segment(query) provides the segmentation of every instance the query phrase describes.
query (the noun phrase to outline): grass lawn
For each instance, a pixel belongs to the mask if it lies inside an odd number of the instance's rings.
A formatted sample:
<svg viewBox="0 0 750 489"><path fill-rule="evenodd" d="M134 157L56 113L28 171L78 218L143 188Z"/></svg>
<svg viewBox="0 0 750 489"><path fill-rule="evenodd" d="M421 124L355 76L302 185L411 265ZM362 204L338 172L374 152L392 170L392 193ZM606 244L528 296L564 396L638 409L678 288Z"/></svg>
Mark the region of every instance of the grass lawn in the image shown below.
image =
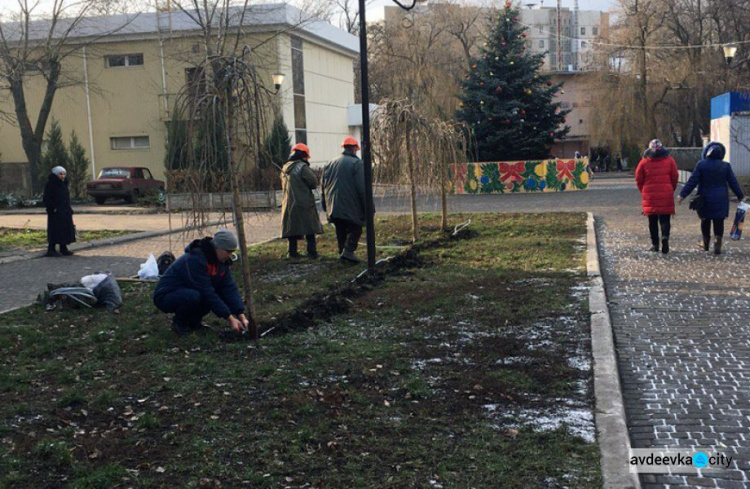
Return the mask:
<svg viewBox="0 0 750 489"><path fill-rule="evenodd" d="M31 250L35 249L46 248L47 244L47 237L46 230L8 228L4 227L0 227L0 252L15 250ZM90 231L82 230L78 232L77 241L82 242L134 233L135 231L92 230Z"/></svg>
<svg viewBox="0 0 750 489"><path fill-rule="evenodd" d="M122 314L114 317L102 310L47 312L37 306L0 315L0 487L450 487L500 488L601 487L598 446L593 439L593 396L584 254L585 214L526 215L478 214L452 217L454 223L471 217L472 223L462 239L450 239L437 229L437 216L424 216L423 240L408 260L394 260L382 280L353 286L351 280L363 267L342 265L332 258L335 238L329 230L321 239L322 261L283 261L282 242L252 248L256 305L264 328L277 327L258 343L232 340L221 320L211 319L214 330L184 338L173 337L168 316L158 313L150 302L153 284L125 284ZM383 255L397 253L410 233L406 216L379 218L377 239ZM316 305L330 320L307 322L292 313L314 310Z"/></svg>

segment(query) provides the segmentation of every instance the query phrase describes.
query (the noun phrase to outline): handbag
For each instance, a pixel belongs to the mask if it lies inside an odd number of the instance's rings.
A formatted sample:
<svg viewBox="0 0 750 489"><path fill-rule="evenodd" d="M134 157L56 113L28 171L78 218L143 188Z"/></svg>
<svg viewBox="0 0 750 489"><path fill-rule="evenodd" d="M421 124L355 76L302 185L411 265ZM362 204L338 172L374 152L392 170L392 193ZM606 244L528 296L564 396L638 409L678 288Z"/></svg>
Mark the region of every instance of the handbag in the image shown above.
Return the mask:
<svg viewBox="0 0 750 489"><path fill-rule="evenodd" d="M690 200L689 205L689 209L695 211L701 217L703 210L705 206L705 202L703 197L700 193Z"/></svg>

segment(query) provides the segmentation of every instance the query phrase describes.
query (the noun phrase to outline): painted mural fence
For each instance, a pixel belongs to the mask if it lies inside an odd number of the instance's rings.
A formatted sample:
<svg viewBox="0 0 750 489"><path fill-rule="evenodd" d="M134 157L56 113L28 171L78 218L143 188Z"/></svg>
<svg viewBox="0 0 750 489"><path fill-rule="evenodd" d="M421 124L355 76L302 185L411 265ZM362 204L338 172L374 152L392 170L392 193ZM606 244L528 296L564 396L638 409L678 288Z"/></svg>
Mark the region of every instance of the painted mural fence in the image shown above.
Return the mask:
<svg viewBox="0 0 750 489"><path fill-rule="evenodd" d="M589 181L588 158L563 160L558 159L527 161L468 163L449 165L448 193L459 194L516 193L525 192L555 192L581 190L587 189Z"/></svg>

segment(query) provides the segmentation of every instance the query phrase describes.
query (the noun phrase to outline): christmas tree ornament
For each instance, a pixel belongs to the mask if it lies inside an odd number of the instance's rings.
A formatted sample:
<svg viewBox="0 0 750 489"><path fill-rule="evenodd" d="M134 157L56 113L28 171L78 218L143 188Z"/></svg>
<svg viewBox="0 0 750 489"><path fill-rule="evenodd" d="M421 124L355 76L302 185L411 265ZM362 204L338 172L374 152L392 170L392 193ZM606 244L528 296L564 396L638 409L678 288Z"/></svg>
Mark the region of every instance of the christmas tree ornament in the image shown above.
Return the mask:
<svg viewBox="0 0 750 489"><path fill-rule="evenodd" d="M525 38L527 37L526 33L522 33L521 36L521 37Z"/></svg>
<svg viewBox="0 0 750 489"><path fill-rule="evenodd" d="M563 90L561 90L561 94L565 94L565 91Z"/></svg>
<svg viewBox="0 0 750 489"><path fill-rule="evenodd" d="M497 94L498 93L502 93L503 92L503 88L500 86L499 85L496 89Z"/></svg>
<svg viewBox="0 0 750 489"><path fill-rule="evenodd" d="M499 57L495 57L496 62L498 59L499 61Z"/></svg>
<svg viewBox="0 0 750 489"><path fill-rule="evenodd" d="M551 86L552 84L552 82L548 80L547 83L546 81L547 86Z"/></svg>
<svg viewBox="0 0 750 489"><path fill-rule="evenodd" d="M460 108L464 108L465 106L465 105L462 101L460 104L459 102L459 106Z"/></svg>
<svg viewBox="0 0 750 489"><path fill-rule="evenodd" d="M484 105L484 101L482 99L480 102L481 105Z"/></svg>
<svg viewBox="0 0 750 489"><path fill-rule="evenodd" d="M533 130L537 130L537 127L535 126L533 126Z"/></svg>
<svg viewBox="0 0 750 489"><path fill-rule="evenodd" d="M476 69L477 67L476 63L475 65L474 63L472 66L473 69Z"/></svg>
<svg viewBox="0 0 750 489"><path fill-rule="evenodd" d="M527 112L523 109L521 109L520 113L523 115L527 114L525 113Z"/></svg>
<svg viewBox="0 0 750 489"><path fill-rule="evenodd" d="M509 65L510 63L510 65L514 65L514 61L510 61Z"/></svg>
<svg viewBox="0 0 750 489"><path fill-rule="evenodd" d="M513 19L514 21L518 21L518 17L516 16L514 16Z"/></svg>
<svg viewBox="0 0 750 489"><path fill-rule="evenodd" d="M554 133L552 132L550 132L549 135L550 137L554 137Z"/></svg>
<svg viewBox="0 0 750 489"><path fill-rule="evenodd" d="M525 119L521 118L520 121L522 123L526 122L525 121Z"/></svg>
<svg viewBox="0 0 750 489"><path fill-rule="evenodd" d="M484 86L484 83L482 82L480 82L480 86Z"/></svg>
<svg viewBox="0 0 750 489"><path fill-rule="evenodd" d="M566 118L562 118L562 123L566 123Z"/></svg>

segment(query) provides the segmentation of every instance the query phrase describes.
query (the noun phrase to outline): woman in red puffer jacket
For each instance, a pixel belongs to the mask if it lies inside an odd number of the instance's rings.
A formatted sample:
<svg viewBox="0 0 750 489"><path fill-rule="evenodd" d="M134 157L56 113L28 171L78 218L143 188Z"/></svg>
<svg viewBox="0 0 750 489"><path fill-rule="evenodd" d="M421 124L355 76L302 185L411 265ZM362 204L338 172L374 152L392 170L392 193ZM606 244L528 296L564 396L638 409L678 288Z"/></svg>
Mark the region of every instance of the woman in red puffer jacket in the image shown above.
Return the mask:
<svg viewBox="0 0 750 489"><path fill-rule="evenodd" d="M642 195L642 201L643 213L648 217L652 246L651 251L658 252L660 248L659 231L659 225L661 229L661 251L666 254L669 250L670 220L675 211L674 192L678 182L678 173L676 163L658 139L653 139L650 144L636 170L636 181L638 188Z"/></svg>

